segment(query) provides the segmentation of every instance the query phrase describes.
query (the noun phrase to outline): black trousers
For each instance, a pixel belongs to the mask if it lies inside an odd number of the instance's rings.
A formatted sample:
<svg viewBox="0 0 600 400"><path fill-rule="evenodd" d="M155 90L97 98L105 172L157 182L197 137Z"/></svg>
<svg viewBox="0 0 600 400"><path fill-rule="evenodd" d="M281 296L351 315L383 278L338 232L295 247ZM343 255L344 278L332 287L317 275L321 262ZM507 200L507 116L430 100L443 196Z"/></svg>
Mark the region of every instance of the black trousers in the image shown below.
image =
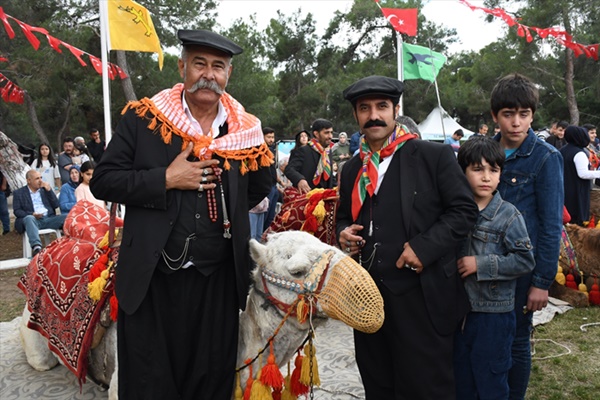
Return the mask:
<svg viewBox="0 0 600 400"><path fill-rule="evenodd" d="M156 269L146 297L135 314L129 315L119 310L118 324L119 398L129 400L221 399L231 400L234 384L237 350L239 312L236 291L234 265L226 265L209 276L205 276L192 267L168 275Z"/></svg>
<svg viewBox="0 0 600 400"><path fill-rule="evenodd" d="M373 334L366 334L355 330L354 334L357 363L364 386L367 400L445 400L455 399L455 392L453 366L453 334L445 336L437 334L430 320L420 285L401 295L394 295L383 285L379 285L384 302L385 320L381 329Z"/></svg>

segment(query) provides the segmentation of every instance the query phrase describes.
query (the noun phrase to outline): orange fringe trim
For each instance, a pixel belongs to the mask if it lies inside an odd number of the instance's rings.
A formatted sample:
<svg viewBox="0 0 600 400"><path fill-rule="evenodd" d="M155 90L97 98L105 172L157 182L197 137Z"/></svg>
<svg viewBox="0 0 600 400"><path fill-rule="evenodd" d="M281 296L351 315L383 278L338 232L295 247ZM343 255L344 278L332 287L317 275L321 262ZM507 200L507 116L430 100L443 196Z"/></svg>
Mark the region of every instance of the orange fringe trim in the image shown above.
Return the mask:
<svg viewBox="0 0 600 400"><path fill-rule="evenodd" d="M121 112L122 116L129 109L133 109L140 118L145 118L149 120L148 128L154 131L154 133L160 133L162 139L165 144L171 144L173 134L182 137L182 151L186 148L191 141L193 144L193 153L200 159L201 150L208 148L212 142L212 138L208 136L192 137L178 128L168 119L158 109L150 99L146 98L137 101L129 102ZM223 167L228 171L231 167L228 160L235 160L242 161L240 171L242 175L249 171L256 171L259 167L268 167L274 163L274 156L265 142L258 147L252 147L247 149L231 150L212 150L213 153L225 159ZM208 156L203 158L210 158L210 152Z"/></svg>

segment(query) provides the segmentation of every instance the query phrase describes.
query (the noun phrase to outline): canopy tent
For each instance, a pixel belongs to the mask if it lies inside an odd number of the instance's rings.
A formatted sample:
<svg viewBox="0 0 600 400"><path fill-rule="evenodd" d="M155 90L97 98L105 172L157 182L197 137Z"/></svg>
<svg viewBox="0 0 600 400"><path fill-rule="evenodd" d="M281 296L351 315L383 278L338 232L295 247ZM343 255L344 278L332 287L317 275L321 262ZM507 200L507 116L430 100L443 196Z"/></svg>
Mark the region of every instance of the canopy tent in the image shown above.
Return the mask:
<svg viewBox="0 0 600 400"><path fill-rule="evenodd" d="M464 134L464 139L466 139L475 133L463 127L451 117L443 108L438 106L434 108L426 118L418 126L423 140L436 141L443 141L447 137L451 137L454 132L459 129L462 129ZM446 136L444 137L444 131Z"/></svg>

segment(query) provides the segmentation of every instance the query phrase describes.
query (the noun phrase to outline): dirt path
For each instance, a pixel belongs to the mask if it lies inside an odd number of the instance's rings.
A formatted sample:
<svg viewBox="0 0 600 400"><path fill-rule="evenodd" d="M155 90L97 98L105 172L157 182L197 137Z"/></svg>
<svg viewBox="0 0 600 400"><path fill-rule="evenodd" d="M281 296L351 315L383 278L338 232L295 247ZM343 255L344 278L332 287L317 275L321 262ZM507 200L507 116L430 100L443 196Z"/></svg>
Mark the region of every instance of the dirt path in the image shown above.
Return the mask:
<svg viewBox="0 0 600 400"><path fill-rule="evenodd" d="M21 290L17 287L17 282L25 270L21 268L12 270L0 271L0 322L10 321L21 314L25 303L25 296ZM22 236L12 230L9 234L0 236L0 260L8 260L22 257Z"/></svg>

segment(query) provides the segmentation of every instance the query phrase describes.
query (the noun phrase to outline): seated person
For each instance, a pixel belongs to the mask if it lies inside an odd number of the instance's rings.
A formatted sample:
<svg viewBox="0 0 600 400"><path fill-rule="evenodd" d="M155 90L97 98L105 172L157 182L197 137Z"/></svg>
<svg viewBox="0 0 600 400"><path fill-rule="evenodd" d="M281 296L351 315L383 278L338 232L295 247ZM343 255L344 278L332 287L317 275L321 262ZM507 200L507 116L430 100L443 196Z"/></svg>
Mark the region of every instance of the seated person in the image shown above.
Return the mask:
<svg viewBox="0 0 600 400"><path fill-rule="evenodd" d="M75 194L75 189L79 186L80 176L80 169L78 165L74 165L69 169L70 176L70 180L65 184L61 188L59 200L60 208L62 214L68 214L71 209L77 201Z"/></svg>
<svg viewBox="0 0 600 400"><path fill-rule="evenodd" d="M80 184L75 191L76 200L79 201L84 199L106 210L106 205L104 201L96 199L94 195L90 192L89 183L92 179L94 168L94 163L91 161L87 161L82 164L80 171Z"/></svg>
<svg viewBox="0 0 600 400"><path fill-rule="evenodd" d="M62 229L67 214L56 215L55 209L59 207L59 201L49 184L42 181L41 174L35 170L29 170L26 175L27 181L27 185L19 189L14 192L13 205L14 214L16 218L15 223L15 229L20 233L26 232L32 251L33 256L40 252L42 248L39 233L39 229Z"/></svg>

